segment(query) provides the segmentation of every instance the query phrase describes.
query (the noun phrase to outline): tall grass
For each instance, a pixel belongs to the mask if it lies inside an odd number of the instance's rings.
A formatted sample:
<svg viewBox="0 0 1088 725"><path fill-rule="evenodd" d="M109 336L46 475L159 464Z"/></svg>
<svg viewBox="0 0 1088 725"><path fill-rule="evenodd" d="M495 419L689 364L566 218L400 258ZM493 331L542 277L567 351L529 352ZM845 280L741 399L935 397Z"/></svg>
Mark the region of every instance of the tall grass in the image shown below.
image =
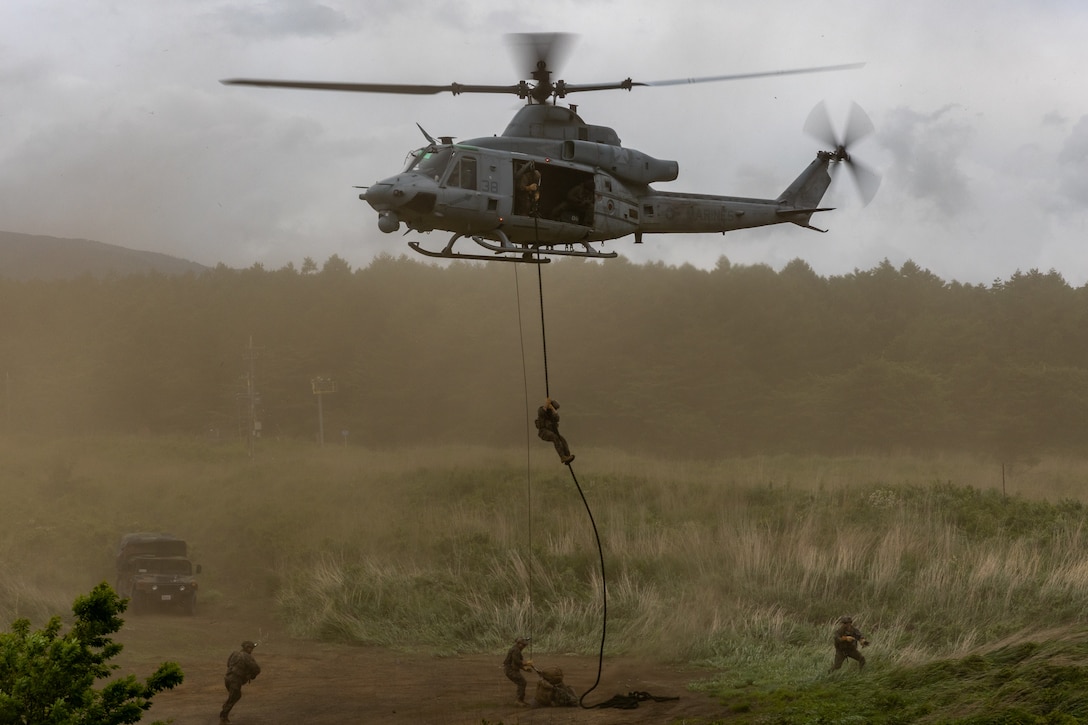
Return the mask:
<svg viewBox="0 0 1088 725"><path fill-rule="evenodd" d="M66 609L73 596L112 576L113 550L123 532L164 529L189 539L202 566L202 607L267 606L300 636L447 652L501 650L516 634L532 633L536 647L553 652L593 652L599 644L602 608L600 566L589 520L567 472L549 453L466 448L383 451L262 440L253 459L241 448L185 439L73 439L40 445L0 440L0 617L42 617ZM1086 461L1048 460L1007 473L1004 494L999 467L965 457L756 458L700 463L653 460L589 449L579 451L577 473L601 533L608 590L608 653L639 653L756 672L768 665L810 673L828 658L830 625L840 614L851 613L874 641L872 652L885 660L907 664L969 653L988 643L1083 620L1088 606L1088 547L1080 489L1088 476Z"/></svg>

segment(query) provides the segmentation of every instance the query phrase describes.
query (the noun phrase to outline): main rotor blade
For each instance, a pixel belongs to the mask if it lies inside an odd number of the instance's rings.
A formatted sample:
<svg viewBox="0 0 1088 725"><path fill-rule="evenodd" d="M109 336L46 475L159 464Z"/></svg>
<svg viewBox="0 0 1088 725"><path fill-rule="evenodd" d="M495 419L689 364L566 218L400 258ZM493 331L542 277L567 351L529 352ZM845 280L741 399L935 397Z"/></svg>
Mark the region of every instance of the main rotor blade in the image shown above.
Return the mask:
<svg viewBox="0 0 1088 725"><path fill-rule="evenodd" d="M221 80L223 84L262 87L412 95L433 95L446 92L456 95L467 93L478 94L509 94L527 97L532 89L523 82L512 85L485 85L453 83L446 85L355 83L274 80L269 79L234 78ZM561 81L556 85L562 95L575 92L621 89L629 90L634 86L651 87L717 82L767 77L806 74L857 69L863 67L864 63L849 64L749 73L642 82L635 82L629 78L623 81L597 84L566 84ZM526 42L529 57L547 62L546 54L562 52L574 36L567 34L525 34ZM532 77L531 71L523 77Z"/></svg>
<svg viewBox="0 0 1088 725"><path fill-rule="evenodd" d="M782 76L857 69L863 67L865 63L850 64L794 69L690 78L642 82L634 81L629 78L623 81L609 83L591 84L573 84L559 83L563 94L577 92L619 89L630 90L634 87L655 87L728 81L777 76Z"/></svg>
<svg viewBox="0 0 1088 725"><path fill-rule="evenodd" d="M864 67L865 63L851 63L846 64L760 72L702 77L644 82L634 82L630 85L639 86L665 86L727 81L766 77L807 74L836 71L852 70Z"/></svg>
<svg viewBox="0 0 1088 725"><path fill-rule="evenodd" d="M493 85L471 85L455 83L443 85L384 84L293 81L237 78L221 80L221 84L301 89L396 94L423 95L432 95L447 92L457 95L468 93L511 94L520 95L520 85L497 86Z"/></svg>

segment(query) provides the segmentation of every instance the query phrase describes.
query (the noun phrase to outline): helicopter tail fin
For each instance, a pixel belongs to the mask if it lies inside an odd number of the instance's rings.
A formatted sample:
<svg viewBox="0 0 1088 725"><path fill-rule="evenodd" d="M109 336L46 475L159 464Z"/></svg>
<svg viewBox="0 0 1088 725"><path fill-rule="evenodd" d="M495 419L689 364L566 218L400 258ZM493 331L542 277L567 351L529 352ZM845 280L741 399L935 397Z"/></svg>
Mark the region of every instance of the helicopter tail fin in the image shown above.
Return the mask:
<svg viewBox="0 0 1088 725"><path fill-rule="evenodd" d="M776 200L779 205L796 209L805 209L816 210L831 181L831 177L828 171L828 159L821 154L798 176Z"/></svg>
<svg viewBox="0 0 1088 725"><path fill-rule="evenodd" d="M831 178L828 169L828 160L822 153L798 176L776 200L778 207L777 214L785 220L806 228L822 232L826 231L810 225L811 214L821 211L828 211L833 208L818 206L831 182Z"/></svg>

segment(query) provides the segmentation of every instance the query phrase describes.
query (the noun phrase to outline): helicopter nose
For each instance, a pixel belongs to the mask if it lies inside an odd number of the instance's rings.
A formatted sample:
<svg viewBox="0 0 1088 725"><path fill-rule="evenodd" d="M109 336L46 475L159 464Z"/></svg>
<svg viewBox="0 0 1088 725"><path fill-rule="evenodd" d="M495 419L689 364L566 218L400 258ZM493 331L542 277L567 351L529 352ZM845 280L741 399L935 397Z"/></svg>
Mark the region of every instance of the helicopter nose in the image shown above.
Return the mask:
<svg viewBox="0 0 1088 725"><path fill-rule="evenodd" d="M404 174L375 183L360 198L366 201L377 211L397 210L406 208L418 213L428 213L432 207L436 198L437 186L433 180L418 174Z"/></svg>
<svg viewBox="0 0 1088 725"><path fill-rule="evenodd" d="M394 210L404 200L405 194L402 189L396 188L395 184L388 181L383 181L371 186L363 193L359 195L360 199L365 201L373 207L379 213L378 226L383 233L390 233L398 231L400 227L400 218Z"/></svg>
<svg viewBox="0 0 1088 725"><path fill-rule="evenodd" d="M389 181L383 181L370 186L365 192L359 195L360 199L365 201L378 211L390 210L394 205L398 197L402 198L404 194L403 190L394 189L394 184Z"/></svg>

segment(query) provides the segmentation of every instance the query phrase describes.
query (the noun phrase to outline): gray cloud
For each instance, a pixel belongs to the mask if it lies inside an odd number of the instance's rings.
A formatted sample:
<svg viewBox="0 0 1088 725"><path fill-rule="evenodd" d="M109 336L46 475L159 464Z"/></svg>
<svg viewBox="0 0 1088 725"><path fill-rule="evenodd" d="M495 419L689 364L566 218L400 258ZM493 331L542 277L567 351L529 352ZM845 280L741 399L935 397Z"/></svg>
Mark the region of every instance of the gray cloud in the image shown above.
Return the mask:
<svg viewBox="0 0 1088 725"><path fill-rule="evenodd" d="M962 213L971 202L969 180L961 165L961 159L973 134L972 127L956 115L957 106L949 104L933 112L924 114L907 108L895 108L887 117L888 127L879 134L880 144L894 155L894 173L902 187L916 198L930 202L945 214L952 216Z"/></svg>
<svg viewBox="0 0 1088 725"><path fill-rule="evenodd" d="M1061 169L1062 193L1078 205L1088 205L1088 116L1082 116L1073 127L1069 135L1066 139L1058 155L1058 161Z"/></svg>
<svg viewBox="0 0 1088 725"><path fill-rule="evenodd" d="M1049 126L1064 127L1069 119L1058 111L1051 111L1044 115L1042 120L1043 126Z"/></svg>
<svg viewBox="0 0 1088 725"><path fill-rule="evenodd" d="M346 14L320 2L309 0L266 0L265 2L230 5L219 10L218 16L228 31L236 35L245 37L268 38L290 36L333 37L355 29Z"/></svg>

